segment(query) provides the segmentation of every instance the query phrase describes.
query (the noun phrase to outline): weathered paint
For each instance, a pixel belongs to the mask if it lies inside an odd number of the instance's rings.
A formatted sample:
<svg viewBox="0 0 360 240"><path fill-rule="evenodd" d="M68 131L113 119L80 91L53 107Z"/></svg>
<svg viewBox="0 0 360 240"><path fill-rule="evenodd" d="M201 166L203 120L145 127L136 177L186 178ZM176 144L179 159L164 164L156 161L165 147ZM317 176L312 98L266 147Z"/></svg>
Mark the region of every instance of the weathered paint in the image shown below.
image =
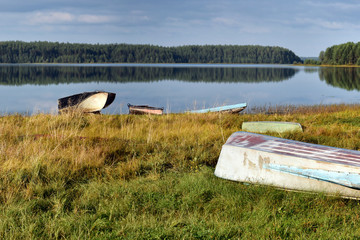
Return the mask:
<svg viewBox="0 0 360 240"><path fill-rule="evenodd" d="M129 112L129 114L148 114L161 115L163 114L163 110L164 108L153 107L146 105L134 105L128 104Z"/></svg>
<svg viewBox="0 0 360 240"><path fill-rule="evenodd" d="M266 169L274 170L299 176L306 177L318 180L326 181L337 184L352 188L360 189L360 174L347 172L329 171L318 169L305 169L297 167L291 166L287 166L275 164L265 164L263 167Z"/></svg>
<svg viewBox="0 0 360 240"><path fill-rule="evenodd" d="M298 123L290 122L270 121L256 121L254 122L243 122L242 127L242 131L247 131L259 133L274 132L280 133L289 132L302 132L302 128L300 124Z"/></svg>
<svg viewBox="0 0 360 240"><path fill-rule="evenodd" d="M283 188L296 190L324 192L349 197L360 198L360 191L355 189L360 189L360 152L356 151L290 140L246 132L237 132L232 134L223 146L215 171L215 175L222 178L237 181L272 185Z"/></svg>
<svg viewBox="0 0 360 240"><path fill-rule="evenodd" d="M230 105L218 107L204 109L198 110L193 110L188 112L193 113L200 113L217 112L222 112L226 111L233 112L239 112L246 108L247 104L245 103L240 103L238 104Z"/></svg>
<svg viewBox="0 0 360 240"><path fill-rule="evenodd" d="M338 148L321 145L313 144L290 140L280 138L245 132L239 132L236 134L232 134L225 144L234 146L243 147L256 150L274 153L290 156L312 159L314 160L356 166L360 166L360 152L352 150Z"/></svg>

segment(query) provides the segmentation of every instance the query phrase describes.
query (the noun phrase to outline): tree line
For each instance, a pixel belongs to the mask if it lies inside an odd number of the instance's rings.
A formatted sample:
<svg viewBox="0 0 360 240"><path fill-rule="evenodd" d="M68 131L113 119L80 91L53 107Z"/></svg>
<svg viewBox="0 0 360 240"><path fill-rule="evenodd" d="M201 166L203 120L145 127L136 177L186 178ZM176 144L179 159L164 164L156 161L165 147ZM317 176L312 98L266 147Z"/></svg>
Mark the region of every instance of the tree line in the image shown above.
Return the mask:
<svg viewBox="0 0 360 240"><path fill-rule="evenodd" d="M301 59L291 51L285 48L278 47L251 45L193 45L173 47L165 47L152 45L120 44L80 44L74 43L40 42L4 41L6 42L0 42L0 63L225 63L284 64L301 63Z"/></svg>
<svg viewBox="0 0 360 240"><path fill-rule="evenodd" d="M318 60L312 59L307 59L303 62L306 64L313 64L318 65L322 64L335 65L360 65L360 42L356 43L351 42L347 42L347 43L336 45L329 47L324 51L321 51L319 55Z"/></svg>

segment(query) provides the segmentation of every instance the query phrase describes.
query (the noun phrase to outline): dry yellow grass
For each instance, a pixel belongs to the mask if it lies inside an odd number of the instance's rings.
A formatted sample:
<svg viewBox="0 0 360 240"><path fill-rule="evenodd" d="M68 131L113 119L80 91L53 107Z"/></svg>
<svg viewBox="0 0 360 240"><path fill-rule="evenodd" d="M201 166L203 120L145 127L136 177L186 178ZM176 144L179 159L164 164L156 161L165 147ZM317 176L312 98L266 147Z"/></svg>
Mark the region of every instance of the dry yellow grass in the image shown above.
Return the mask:
<svg viewBox="0 0 360 240"><path fill-rule="evenodd" d="M335 105L330 106L296 107L281 107L271 110L272 114L265 113L232 115L222 114L172 114L160 116L102 115L52 115L42 114L31 116L13 115L0 117L0 238L126 238L178 238L185 237L191 239L228 238L314 238L336 236L340 238L353 237L358 216L350 214L359 210L357 202L298 193L289 193L265 187L248 186L230 182L214 177L212 173L223 144L232 133L240 130L244 121L297 121L305 128L303 133L268 133L275 136L307 142L360 150L360 105Z"/></svg>
<svg viewBox="0 0 360 240"><path fill-rule="evenodd" d="M52 115L42 114L31 116L12 115L0 117L0 171L5 171L21 169L31 169L38 165L46 166L49 171L76 171L85 167L105 169L109 172L113 172L114 176L127 178L155 168L155 172L164 165L174 169L181 169L200 164L214 166L221 147L231 133L241 130L242 121L292 121L301 123L305 130L303 134L293 134L281 136L305 141L316 142L354 149L360 148L358 143L359 111L359 106L332 105L334 106L292 107L285 107L271 110L272 114L244 114L238 115L216 114L172 114L160 116L102 115L84 115L78 114Z"/></svg>

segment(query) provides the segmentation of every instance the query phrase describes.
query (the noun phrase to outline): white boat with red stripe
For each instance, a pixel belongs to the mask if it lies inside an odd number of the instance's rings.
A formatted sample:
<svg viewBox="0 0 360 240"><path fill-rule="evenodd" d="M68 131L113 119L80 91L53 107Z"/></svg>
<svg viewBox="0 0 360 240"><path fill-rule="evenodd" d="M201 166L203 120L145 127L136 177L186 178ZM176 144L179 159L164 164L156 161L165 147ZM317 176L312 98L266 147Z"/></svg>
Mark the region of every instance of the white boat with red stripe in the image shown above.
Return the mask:
<svg viewBox="0 0 360 240"><path fill-rule="evenodd" d="M215 171L215 175L221 178L237 181L269 185L290 190L312 191L353 198L360 198L360 151L351 150L307 143L279 138L258 134L246 132L235 132L229 138L222 148L218 162Z"/></svg>

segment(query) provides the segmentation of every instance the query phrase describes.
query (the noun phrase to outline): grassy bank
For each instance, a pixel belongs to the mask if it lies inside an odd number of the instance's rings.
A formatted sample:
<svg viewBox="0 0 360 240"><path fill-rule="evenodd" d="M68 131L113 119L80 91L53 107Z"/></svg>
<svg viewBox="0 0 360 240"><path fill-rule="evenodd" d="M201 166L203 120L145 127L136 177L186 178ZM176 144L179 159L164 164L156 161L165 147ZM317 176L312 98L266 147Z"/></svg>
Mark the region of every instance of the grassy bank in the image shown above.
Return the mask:
<svg viewBox="0 0 360 240"><path fill-rule="evenodd" d="M247 115L191 114L175 114L156 116L43 115L28 116L14 115L0 117L0 237L8 239L35 238L64 239L114 238L119 239L242 239L274 238L278 239L299 238L339 239L360 237L359 217L360 209L359 201L330 197L319 194L309 194L283 191L264 186L246 185L217 178L212 174L222 146L231 133L241 130L242 121L274 120L299 122L304 128L304 133L273 135L290 139L356 150L360 150L360 105L336 105L274 109L270 115L263 113Z"/></svg>

